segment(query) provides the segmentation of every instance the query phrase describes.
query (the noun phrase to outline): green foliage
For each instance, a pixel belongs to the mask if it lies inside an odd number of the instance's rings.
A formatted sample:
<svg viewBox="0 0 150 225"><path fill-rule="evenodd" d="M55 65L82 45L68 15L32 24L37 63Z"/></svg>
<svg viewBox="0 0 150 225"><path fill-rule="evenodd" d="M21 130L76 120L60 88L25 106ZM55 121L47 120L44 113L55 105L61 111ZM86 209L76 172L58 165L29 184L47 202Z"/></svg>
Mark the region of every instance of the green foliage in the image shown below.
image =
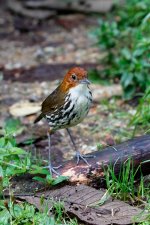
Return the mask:
<svg viewBox="0 0 150 225"><path fill-rule="evenodd" d="M47 173L47 169L46 172L47 176L46 174L46 177L44 178L37 176L36 175L33 179L41 182L45 184L46 185L53 185L53 186L63 182L64 181L68 180L68 177L64 176L59 176L55 178L52 177L49 173L49 171L47 175Z"/></svg>
<svg viewBox="0 0 150 225"><path fill-rule="evenodd" d="M56 201L52 201L52 206L51 211L53 212L56 223L57 224L72 225L78 225L78 223L76 219L77 218L72 219L67 215L64 209L64 202L63 202L59 200L60 201L54 202Z"/></svg>
<svg viewBox="0 0 150 225"><path fill-rule="evenodd" d="M132 161L133 160L129 159L122 165L122 167L118 176L115 175L115 165L113 166L109 166L105 172L105 176L107 188L109 192L111 195L116 197L119 199L126 201L130 201L133 202L138 200L136 199L148 199L150 194L150 185L149 187L145 187L143 177L141 173L141 176L140 183L136 188L135 184L137 171L139 171L140 167L141 166L138 167L136 171L134 171Z"/></svg>
<svg viewBox="0 0 150 225"><path fill-rule="evenodd" d="M19 175L23 174L27 172L33 174L41 174L45 175L45 178L35 176L34 179L44 183L46 185L56 185L68 179L68 177L62 176L58 177L55 179L51 176L48 170L44 168L40 165L34 164L37 163L32 160L31 155L21 148L17 147L16 141L14 137L13 136L20 128L21 130L21 126L18 120L8 120L3 131L3 135L0 139L0 153L1 151L0 158L0 189L9 185L9 180L12 176Z"/></svg>
<svg viewBox="0 0 150 225"><path fill-rule="evenodd" d="M28 169L31 163L31 161L27 153L27 152L22 149L17 147L15 138L12 135L15 130L16 122L13 127L12 123L9 124L11 124L10 127L7 123L5 128L3 136L0 139L0 153L1 151L0 158L0 169L1 181L1 185L5 187L8 186L9 182L9 178L14 175L25 173Z"/></svg>
<svg viewBox="0 0 150 225"><path fill-rule="evenodd" d="M77 219L71 219L67 216L67 221L64 217L64 209L62 201L57 203L55 202L52 203L52 208L45 207L44 211L37 211L37 209L32 205L30 205L26 203L20 203L16 204L11 198L8 202L4 200L0 202L0 225L9 225L7 224L16 225L28 225L32 224L37 225L45 224L50 225L59 225L63 224L72 225L76 225L78 224L76 220ZM50 209L54 214L54 216L49 213Z"/></svg>
<svg viewBox="0 0 150 225"><path fill-rule="evenodd" d="M143 215L145 218L144 221L139 223L138 225L149 225L150 223L150 198L148 202L149 203L147 203L145 208L141 214L139 214L137 218L135 218L136 221L139 217L139 220ZM145 217L145 213L147 216Z"/></svg>
<svg viewBox="0 0 150 225"><path fill-rule="evenodd" d="M6 134L11 135L13 135L17 134L23 130L23 126L22 128L20 120L16 119L8 119L5 123L4 132L5 130Z"/></svg>
<svg viewBox="0 0 150 225"><path fill-rule="evenodd" d="M44 213L38 212L36 212L36 210L34 206L27 204L16 204L12 201L11 201L8 203L7 204L5 200L3 207L1 204L0 206L1 210L0 211L0 224L5 225L11 224L16 225L26 225L33 224L37 225L42 224L48 224L52 225L56 223L54 223L54 218L48 216L48 215L45 211Z"/></svg>
<svg viewBox="0 0 150 225"><path fill-rule="evenodd" d="M114 11L111 16L107 16L107 20L101 20L99 28L95 32L98 41L97 43L100 48L107 51L107 54L103 61L104 69L100 72L104 77L108 76L111 78L116 78L116 77L120 79L124 90L124 98L128 99L133 96L136 92L143 91L150 85L150 41L149 37L150 35L150 28L149 24L150 18L150 2L147 0L143 0L141 3L137 0L126 0L126 2L122 7L118 6Z"/></svg>
<svg viewBox="0 0 150 225"><path fill-rule="evenodd" d="M11 185L10 179L14 176L18 176L25 173L45 175L45 178L35 176L34 179L44 183L46 185L56 185L68 179L67 177L61 176L54 179L50 174L48 170L37 164L31 159L31 155L21 148L17 147L16 141L14 137L16 133L21 131L22 129L20 122L17 120L8 120L5 125L2 136L0 139L0 153L1 151L0 158L0 225L6 225L10 224L15 225L28 225L33 224L37 225L44 224L54 225L54 224L58 225L63 224L73 225L77 225L77 221L75 219L71 219L67 216L67 222L62 216L64 212L62 203L54 203L53 201L53 206L54 216L49 216L49 208L43 212L38 211L35 207L26 203L20 203L22 202L17 203L14 201L14 197L11 193ZM10 196L10 199L5 200L3 196L3 192L5 188L8 188Z"/></svg>
<svg viewBox="0 0 150 225"><path fill-rule="evenodd" d="M131 124L136 126L140 124L141 124L148 127L150 122L150 86L146 91L144 95L140 100L140 102L137 108L137 112L136 113L133 117L130 123Z"/></svg>

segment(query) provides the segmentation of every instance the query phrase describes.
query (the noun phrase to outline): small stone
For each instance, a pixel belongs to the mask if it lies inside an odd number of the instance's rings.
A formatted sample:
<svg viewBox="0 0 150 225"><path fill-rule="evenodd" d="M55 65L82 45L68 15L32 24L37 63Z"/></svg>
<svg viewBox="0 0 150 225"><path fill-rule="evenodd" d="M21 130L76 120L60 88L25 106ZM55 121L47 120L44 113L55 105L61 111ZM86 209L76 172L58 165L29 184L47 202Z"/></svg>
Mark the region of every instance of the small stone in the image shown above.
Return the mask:
<svg viewBox="0 0 150 225"><path fill-rule="evenodd" d="M55 47L48 46L44 48L44 52L47 53L53 53L55 49L53 48Z"/></svg>
<svg viewBox="0 0 150 225"><path fill-rule="evenodd" d="M43 58L44 57L44 53L42 49L40 48L36 50L35 55L34 53L35 58L40 59L38 58Z"/></svg>

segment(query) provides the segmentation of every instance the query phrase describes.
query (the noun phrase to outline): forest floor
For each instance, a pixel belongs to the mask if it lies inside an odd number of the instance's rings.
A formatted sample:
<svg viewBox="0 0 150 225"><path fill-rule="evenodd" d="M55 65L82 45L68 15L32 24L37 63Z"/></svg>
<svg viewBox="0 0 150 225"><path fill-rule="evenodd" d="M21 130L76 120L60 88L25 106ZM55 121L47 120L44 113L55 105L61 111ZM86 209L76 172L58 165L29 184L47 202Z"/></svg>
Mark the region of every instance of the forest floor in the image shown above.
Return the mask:
<svg viewBox="0 0 150 225"><path fill-rule="evenodd" d="M73 66L81 66L88 70L102 67L98 61L104 54L98 48L92 32L97 26L97 16L89 16L81 14L61 15L39 23L35 20L25 19L21 17L14 15L7 11L0 9L0 101L0 130L8 119L19 119L21 122L21 128L16 133L16 137L17 143L32 154L40 159L47 159L48 155L47 142L47 134L48 126L45 120L34 126L33 122L40 110L41 103L59 83L65 73ZM82 123L71 129L73 135L79 149L83 154L99 150L101 151L102 147L113 145L132 138L134 134L134 127L128 125L132 116L135 112L135 101L125 102L122 98L122 90L120 84L113 84L106 80L106 85L98 84L92 85L92 90L94 94L93 104L87 117ZM74 158L74 150L65 131L62 130L55 133L52 137L52 143L53 161L56 165L68 159ZM34 144L26 145L26 141L31 139L35 139ZM144 134L142 128L137 131L136 135ZM25 184L23 179L24 186L30 185L30 182Z"/></svg>
<svg viewBox="0 0 150 225"><path fill-rule="evenodd" d="M0 53L1 87L0 91L1 97L1 106L0 111L1 117L0 126L4 126L4 121L9 118L20 118L23 127L22 132L27 133L32 136L35 130L40 136L46 136L47 126L45 120L38 125L33 126L33 122L40 109L40 104L51 91L58 85L59 81L70 68L77 65L81 66L89 70L100 67L99 62L100 57L105 53L100 53L96 45L96 41L92 35L92 31L97 27L97 17L91 17L81 14L65 15L61 15L41 23L33 20L29 24L29 20L13 15L6 11L2 10L0 14L1 27L0 30ZM114 95L119 95L115 91L116 86L111 85L110 90L114 89L114 93L109 93L109 84L104 86L100 84L92 86L94 93L98 92L92 106L88 117L80 124L72 129L73 134L80 149L83 153L96 150L98 145L107 145L122 141L132 137L133 132L133 127L128 127L129 120L135 111L133 106L125 103L121 98L115 98ZM54 155L67 159L73 156L74 152L68 144L68 139L65 138L66 133L63 131L58 131L53 138L55 146L54 149ZM37 147L42 153L42 157L46 153L45 148L47 145L47 139L44 139ZM119 94L120 96L122 93L121 88L118 83Z"/></svg>

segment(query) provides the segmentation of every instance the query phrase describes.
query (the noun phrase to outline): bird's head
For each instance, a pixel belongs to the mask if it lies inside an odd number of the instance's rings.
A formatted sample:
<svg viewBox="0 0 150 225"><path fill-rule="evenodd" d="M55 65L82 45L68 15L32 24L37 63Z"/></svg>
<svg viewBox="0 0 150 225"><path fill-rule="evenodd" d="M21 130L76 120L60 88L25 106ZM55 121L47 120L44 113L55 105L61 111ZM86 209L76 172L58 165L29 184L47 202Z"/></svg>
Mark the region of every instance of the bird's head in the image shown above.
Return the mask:
<svg viewBox="0 0 150 225"><path fill-rule="evenodd" d="M70 69L66 75L65 76L61 84L61 87L62 91L67 91L71 88L76 87L76 86L81 84L86 85L90 84L90 82L87 77L87 71L80 67L75 67L71 69Z"/></svg>

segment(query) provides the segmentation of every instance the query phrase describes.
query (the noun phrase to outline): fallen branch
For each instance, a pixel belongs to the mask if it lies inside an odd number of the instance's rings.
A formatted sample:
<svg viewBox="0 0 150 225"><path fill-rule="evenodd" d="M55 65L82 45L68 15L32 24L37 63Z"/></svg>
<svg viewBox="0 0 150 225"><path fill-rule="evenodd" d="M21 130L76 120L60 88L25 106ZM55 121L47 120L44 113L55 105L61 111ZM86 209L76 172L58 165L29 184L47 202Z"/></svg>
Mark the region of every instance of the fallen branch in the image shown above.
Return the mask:
<svg viewBox="0 0 150 225"><path fill-rule="evenodd" d="M65 176L69 176L71 182L78 182L84 184L94 183L94 185L100 184L103 180L104 176L104 168L105 168L109 165L113 165L114 167L115 174L118 175L120 171L122 164L125 163L130 157L133 161L133 166L135 170L140 164L141 166L141 170L144 176L150 173L150 135L144 135L146 136L141 136L118 145L105 148L103 151L97 151L93 154L97 157L95 158L89 158L88 161L91 165L91 169L81 161L78 166L77 164L76 166L76 159L70 160L71 161L66 161L62 167L59 170L60 173Z"/></svg>

